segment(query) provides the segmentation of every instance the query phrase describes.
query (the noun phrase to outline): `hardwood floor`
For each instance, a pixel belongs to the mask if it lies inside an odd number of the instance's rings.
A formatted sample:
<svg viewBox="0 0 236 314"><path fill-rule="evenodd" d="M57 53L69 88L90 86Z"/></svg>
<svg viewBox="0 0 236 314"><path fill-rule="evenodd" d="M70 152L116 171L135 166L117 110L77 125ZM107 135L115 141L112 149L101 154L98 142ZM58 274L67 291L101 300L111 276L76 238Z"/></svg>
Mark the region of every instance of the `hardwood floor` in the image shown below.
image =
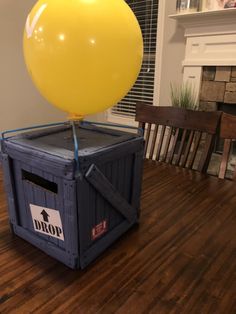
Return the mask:
<svg viewBox="0 0 236 314"><path fill-rule="evenodd" d="M146 162L144 170L141 223L125 235L94 263L84 271L72 271L19 238L12 236L8 224L7 209L1 175L0 183L0 313L132 313L152 313L156 314L169 313L220 313L225 314L236 313L235 290L236 242L235 238L236 222L236 184L229 181L223 181L194 172L164 164L158 165L152 162Z"/></svg>

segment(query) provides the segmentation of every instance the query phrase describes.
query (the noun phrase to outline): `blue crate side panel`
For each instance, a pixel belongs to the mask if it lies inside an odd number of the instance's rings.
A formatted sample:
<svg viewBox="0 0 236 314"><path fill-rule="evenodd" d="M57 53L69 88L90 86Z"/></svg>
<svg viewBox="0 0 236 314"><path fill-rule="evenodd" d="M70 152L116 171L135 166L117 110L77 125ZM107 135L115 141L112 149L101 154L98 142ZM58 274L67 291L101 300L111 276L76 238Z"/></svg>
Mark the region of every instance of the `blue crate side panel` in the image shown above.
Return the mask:
<svg viewBox="0 0 236 314"><path fill-rule="evenodd" d="M43 205L47 208L54 209L60 208L59 203L60 202L62 202L62 197L60 200L60 194L56 195L55 193L45 193L44 196L45 197L44 201L45 205ZM56 177L45 171L42 171L42 172L36 172L36 174L40 175L40 173L41 173L41 176L49 181L59 185L60 179ZM59 247L63 249L64 249L64 242L58 239L53 239L53 242ZM62 187L57 190L59 191L63 191ZM59 201L58 199L59 197Z"/></svg>
<svg viewBox="0 0 236 314"><path fill-rule="evenodd" d="M80 258L81 268L85 267L110 245L133 225L137 222L138 207L133 207L133 219L129 221L102 196L84 177L83 180L78 182L77 192L78 194L79 230L80 242ZM136 206L138 203L140 189L133 186L133 184L137 185L133 179L134 172L137 172L137 166L135 162L136 156L134 152L127 155L119 156L118 160L113 154L113 161L105 162L104 164L100 164L99 169L114 187L119 194L131 205L133 194L133 190L137 198L138 199L134 202ZM106 220L108 224L108 228L107 232L96 240L92 240L92 229L104 220ZM108 160L105 157L104 160Z"/></svg>
<svg viewBox="0 0 236 314"><path fill-rule="evenodd" d="M141 138L136 138L117 145L102 149L97 153L89 156L82 157L80 160L81 169L82 173L83 173L87 172L88 168L91 164L96 164L96 166L100 167L106 163L111 162L112 162L117 159L122 158L129 155L143 150L144 142Z"/></svg>
<svg viewBox="0 0 236 314"><path fill-rule="evenodd" d="M132 206L128 203L117 189L107 178L99 168L94 164L92 164L85 176L87 181L94 187L96 191L102 195L113 207L114 209L130 222L135 218L134 212Z"/></svg>
<svg viewBox="0 0 236 314"><path fill-rule="evenodd" d="M5 175L9 176L8 180L9 184L7 184L8 188L7 192L9 198L12 194L14 197L14 214L9 206L9 215L13 224L13 229L16 234L42 250L49 255L59 260L71 268L77 268L79 265L78 257L79 253L78 242L78 223L77 214L76 191L76 182L72 180L67 180L38 169L16 160L12 162L13 166L10 170L10 158L5 155L5 160L7 160L4 171ZM63 230L65 241L60 240L40 233L35 232L33 225L30 209L30 204L44 207L52 209L59 210L62 222ZM56 194L26 180L23 180L22 175L22 170L41 177L57 184L58 188L58 193ZM15 194L12 188L14 184L16 187L16 192ZM9 193L9 186L11 189L12 193ZM17 220L13 217L17 216Z"/></svg>
<svg viewBox="0 0 236 314"><path fill-rule="evenodd" d="M15 225L13 225L13 227L14 233L23 239L30 243L44 252L48 255L58 260L63 263L67 266L73 269L78 268L79 266L78 255L76 259L72 254L60 249L60 248L50 242L48 242L41 238L36 234L29 231L19 226Z"/></svg>
<svg viewBox="0 0 236 314"><path fill-rule="evenodd" d="M17 205L19 219L18 224L20 226L27 229L28 224L27 207L27 201L25 197L24 188L23 184L21 181L21 162L17 160L13 160L13 173L12 173L16 191Z"/></svg>
<svg viewBox="0 0 236 314"><path fill-rule="evenodd" d="M142 185L143 167L143 163L144 151L142 150L135 153L133 169L133 180L132 185L131 202L132 206L137 210L138 217L140 217L140 204Z"/></svg>
<svg viewBox="0 0 236 314"><path fill-rule="evenodd" d="M77 202L76 187L76 183L77 182L73 181L64 180L63 185L64 183L64 217L62 220L64 223L64 231L66 250L69 255L69 256L76 257L78 260L79 252L78 229L78 223ZM79 264L76 266L79 267Z"/></svg>
<svg viewBox="0 0 236 314"><path fill-rule="evenodd" d="M19 209L18 213L23 227L29 231L35 234L33 223L31 216L30 208L30 204L39 206L46 207L46 200L52 193L34 184L29 181L22 179L22 170L26 171L33 174L43 177L43 171L32 167L22 162L18 162L17 172L15 174L15 182L17 189L22 193L17 195L21 197L21 201L19 203ZM58 240L52 237L39 233L38 232L38 236L46 241L51 242L57 245L58 244ZM57 209L54 202L50 208L53 209ZM59 192L63 194L63 189ZM63 243L63 248L65 247ZM60 207L62 207L62 203Z"/></svg>
<svg viewBox="0 0 236 314"><path fill-rule="evenodd" d="M23 161L28 165L38 169L46 169L52 174L59 177L63 177L69 180L73 179L74 177L75 161L68 159L64 159L53 155L53 153L49 154L39 151L35 149L31 149L30 147L22 147L18 144L5 141L7 142L2 144L4 153L14 160Z"/></svg>
<svg viewBox="0 0 236 314"><path fill-rule="evenodd" d="M29 143L23 147L20 142L9 142L4 145L4 151L7 158L6 169L8 169L7 180L10 184L8 190L8 197L12 195L11 200L13 207L9 206L10 216L14 220L13 228L15 233L42 250L49 255L57 259L72 268L85 267L133 225L137 223L140 200L142 164L143 140L126 135L121 139L108 139L109 145L105 147L92 147L81 153L80 162L82 176L75 179L75 164L73 160L61 154L61 149L54 148L52 138L52 148L47 151L37 150L37 142L32 148ZM34 231L29 203L36 205L60 211L65 241L60 240ZM58 191L54 193L22 177L22 169L57 185ZM92 164L98 169L96 178L108 193L113 189L112 197L104 195L96 181L92 183L85 177ZM98 237L92 238L92 230L103 221L107 221L107 230ZM125 208L129 209L131 213L128 218L124 213ZM123 203L123 213L117 205L119 201Z"/></svg>

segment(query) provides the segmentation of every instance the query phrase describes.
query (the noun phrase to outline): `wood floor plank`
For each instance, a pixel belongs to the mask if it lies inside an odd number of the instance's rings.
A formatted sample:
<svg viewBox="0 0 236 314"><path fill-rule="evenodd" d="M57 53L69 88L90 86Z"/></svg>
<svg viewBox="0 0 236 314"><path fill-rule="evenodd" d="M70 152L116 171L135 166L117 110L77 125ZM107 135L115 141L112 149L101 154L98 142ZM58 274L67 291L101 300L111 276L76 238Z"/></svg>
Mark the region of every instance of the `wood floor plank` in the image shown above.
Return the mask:
<svg viewBox="0 0 236 314"><path fill-rule="evenodd" d="M236 243L235 237L236 223L236 184L229 181L225 181L185 169L151 161L146 161L144 167L143 188L141 206L141 221L139 227L133 228L84 271L73 271L51 258L21 239L11 235L8 220L6 198L3 188L2 176L0 173L0 313L94 313L117 313L122 314L161 313L215 313L236 313L235 295L236 287L235 283Z"/></svg>

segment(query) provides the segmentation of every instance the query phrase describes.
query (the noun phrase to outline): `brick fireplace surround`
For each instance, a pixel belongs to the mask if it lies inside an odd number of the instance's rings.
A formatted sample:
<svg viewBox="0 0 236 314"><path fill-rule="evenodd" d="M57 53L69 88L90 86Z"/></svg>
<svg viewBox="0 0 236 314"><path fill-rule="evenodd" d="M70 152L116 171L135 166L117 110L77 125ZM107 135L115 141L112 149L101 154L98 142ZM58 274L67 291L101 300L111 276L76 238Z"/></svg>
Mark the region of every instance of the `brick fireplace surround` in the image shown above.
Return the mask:
<svg viewBox="0 0 236 314"><path fill-rule="evenodd" d="M221 110L236 115L236 66L205 66L203 68L202 81L200 91L200 98L199 109L206 111L212 111Z"/></svg>
<svg viewBox="0 0 236 314"><path fill-rule="evenodd" d="M214 11L202 12L198 12L187 14L179 14L171 15L170 18L177 20L180 27L184 27L185 31L185 42L186 40L185 56L183 62L183 80L191 82L195 89L200 101L200 109L209 111L220 110L236 115L236 22L236 8ZM221 157L218 153L213 155L208 171L212 174L217 175ZM230 158L228 173L230 178L232 167L236 162L236 154ZM215 152L221 151L220 142L216 144Z"/></svg>
<svg viewBox="0 0 236 314"><path fill-rule="evenodd" d="M208 111L213 111L220 110L232 114L236 114L236 66L203 66L202 71L202 79L200 87L199 100L199 110ZM209 173L214 175L218 175L220 160L219 155L213 154L209 168ZM236 145L234 145L233 151L233 155L231 155L230 162L228 166L227 175L230 178L232 175L232 170L234 169L236 162ZM217 139L215 146L215 152L222 153L223 149L223 141Z"/></svg>
<svg viewBox="0 0 236 314"><path fill-rule="evenodd" d="M177 21L180 27L184 27L185 31L185 39L186 43L185 54L183 62L183 80L191 82L195 89L200 101L200 109L207 110L217 110L220 104L223 103L230 105L236 104L236 14L236 9L231 9L214 11L198 12L186 14L177 14L169 16Z"/></svg>

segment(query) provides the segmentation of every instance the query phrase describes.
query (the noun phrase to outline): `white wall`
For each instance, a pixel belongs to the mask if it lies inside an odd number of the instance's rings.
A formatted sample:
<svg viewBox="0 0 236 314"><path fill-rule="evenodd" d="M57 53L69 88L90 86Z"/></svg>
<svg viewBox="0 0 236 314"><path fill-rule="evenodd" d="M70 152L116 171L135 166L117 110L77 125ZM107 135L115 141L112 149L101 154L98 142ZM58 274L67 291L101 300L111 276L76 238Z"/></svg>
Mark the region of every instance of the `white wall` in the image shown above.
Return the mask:
<svg viewBox="0 0 236 314"><path fill-rule="evenodd" d="M0 130L8 129L26 126L34 124L51 122L65 120L66 115L47 103L40 95L34 86L26 70L24 63L22 51L22 40L24 24L28 13L37 0L1 0L0 3ZM177 27L176 22L168 18L168 15L175 13L175 1L171 0L160 0L159 5L159 21L161 22L159 30L157 62L157 82L155 92L155 104L160 105L170 105L169 90L170 81L182 82L182 67L181 63L184 58L184 54L185 42L183 29ZM106 121L106 113L102 113L88 118L97 121Z"/></svg>
<svg viewBox="0 0 236 314"><path fill-rule="evenodd" d="M41 97L31 81L24 64L22 49L22 41L24 24L28 13L37 0L0 0L0 130L3 130L32 125L33 124L44 123L64 120L66 116L65 114L51 106Z"/></svg>
<svg viewBox="0 0 236 314"><path fill-rule="evenodd" d="M170 0L159 0L159 25L157 45L157 59L156 72L157 82L155 92L154 103L161 106L167 106L171 105L170 94L170 83L181 83L183 79L183 72L182 61L184 60L185 52L185 45L184 30L177 22L167 16L171 14L175 14L176 10L176 1Z"/></svg>

